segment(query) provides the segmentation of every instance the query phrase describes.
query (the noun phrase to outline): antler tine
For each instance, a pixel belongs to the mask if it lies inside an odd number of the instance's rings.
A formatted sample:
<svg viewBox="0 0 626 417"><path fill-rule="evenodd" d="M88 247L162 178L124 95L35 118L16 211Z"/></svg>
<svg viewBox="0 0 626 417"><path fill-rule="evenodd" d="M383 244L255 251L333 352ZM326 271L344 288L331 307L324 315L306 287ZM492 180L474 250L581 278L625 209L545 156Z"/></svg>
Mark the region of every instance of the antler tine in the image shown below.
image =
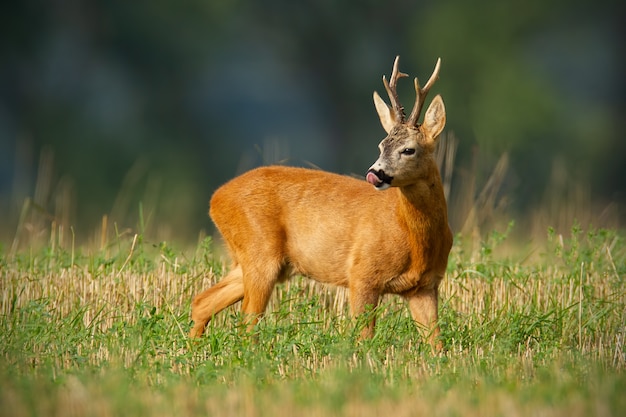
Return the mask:
<svg viewBox="0 0 626 417"><path fill-rule="evenodd" d="M409 117L407 124L413 126L417 126L417 121L419 117L426 97L430 89L438 78L441 63L441 59L438 58L435 68L431 76L426 84L424 88L420 88L419 83L417 76L414 80L415 89L416 93L416 97L415 104Z"/></svg>
<svg viewBox="0 0 626 417"><path fill-rule="evenodd" d="M391 78L389 82L387 82L386 78L383 74L382 80L389 97L392 107L396 115L397 120L400 122L404 122L404 110L402 106L399 101L396 89L398 79L403 77L407 77L409 75L398 71L399 57L400 56L396 56L393 67Z"/></svg>

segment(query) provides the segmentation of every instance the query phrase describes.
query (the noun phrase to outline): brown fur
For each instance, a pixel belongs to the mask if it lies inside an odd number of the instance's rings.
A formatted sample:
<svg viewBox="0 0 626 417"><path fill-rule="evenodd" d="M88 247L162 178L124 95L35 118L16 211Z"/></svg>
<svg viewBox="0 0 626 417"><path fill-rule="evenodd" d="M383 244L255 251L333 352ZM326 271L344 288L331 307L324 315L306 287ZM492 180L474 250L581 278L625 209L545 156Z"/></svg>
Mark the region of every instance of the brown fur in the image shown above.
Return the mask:
<svg viewBox="0 0 626 417"><path fill-rule="evenodd" d="M389 189L381 191L364 181L323 171L280 166L258 168L233 179L218 189L210 201L210 215L225 240L233 261L231 272L217 284L195 297L192 306L193 329L190 336L200 336L209 320L221 310L243 299L242 309L252 326L265 310L275 284L287 279L296 272L321 282L349 288L351 311L354 317L377 305L382 293L399 294L406 299L413 318L427 334L432 345L437 346L438 286L445 273L452 237L447 221L447 210L439 173L433 157L434 145L445 123L445 110L441 98L437 96L430 105L422 125L410 126L396 120L391 125L383 119L391 117L377 102L379 115L389 134L380 144L381 155L371 170L381 170L393 177ZM362 337L373 336L374 325L373 321L363 330ZM414 155L406 155L401 152L407 148L415 149Z"/></svg>

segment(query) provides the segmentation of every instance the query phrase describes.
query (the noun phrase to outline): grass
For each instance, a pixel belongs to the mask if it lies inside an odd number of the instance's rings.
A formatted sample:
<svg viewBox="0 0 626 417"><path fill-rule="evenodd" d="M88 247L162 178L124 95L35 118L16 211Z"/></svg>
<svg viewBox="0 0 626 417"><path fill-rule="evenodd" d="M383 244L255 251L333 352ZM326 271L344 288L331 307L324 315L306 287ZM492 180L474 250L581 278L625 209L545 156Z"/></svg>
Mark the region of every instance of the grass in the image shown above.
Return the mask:
<svg viewBox="0 0 626 417"><path fill-rule="evenodd" d="M247 416L308 415L374 416L385 413L397 415L486 416L537 415L554 416L619 415L626 407L626 352L623 345L626 332L626 246L623 235L611 230L582 230L576 225L566 237L549 230L546 241L534 249L505 250L510 230L493 232L473 250L456 240L441 291L440 319L445 352L434 357L419 337L401 300L387 296L377 311L377 334L372 340L357 342L360 323L348 319L347 292L298 277L277 289L266 314L251 338L241 329L238 308L230 308L217 317L201 340L188 340L190 302L193 296L219 279L224 271L210 238L202 239L195 249L183 252L166 243L149 243L140 235L123 235L97 249L61 245L54 234L43 248L14 251L3 247L0 259L0 416L84 416L137 415L154 416L239 415Z"/></svg>

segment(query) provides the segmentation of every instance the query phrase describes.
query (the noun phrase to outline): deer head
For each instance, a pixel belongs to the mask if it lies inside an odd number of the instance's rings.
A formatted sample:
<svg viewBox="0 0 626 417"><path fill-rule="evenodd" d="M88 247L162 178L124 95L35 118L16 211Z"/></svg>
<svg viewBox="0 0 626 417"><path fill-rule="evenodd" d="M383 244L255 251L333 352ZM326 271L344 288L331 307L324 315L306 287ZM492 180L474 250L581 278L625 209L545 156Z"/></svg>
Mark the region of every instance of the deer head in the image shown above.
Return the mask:
<svg viewBox="0 0 626 417"><path fill-rule="evenodd" d="M390 99L391 107L386 104L376 91L373 95L374 102L382 125L388 136L379 144L380 156L367 172L366 180L379 190L383 190L391 186L402 187L414 184L427 175L436 142L445 125L446 118L444 104L441 96L437 95L433 100L427 110L422 123L417 123L425 100L430 89L438 77L441 62L438 58L434 71L424 87L420 88L418 78L414 79L416 95L415 103L408 120L405 120L404 110L398 99L396 88L398 79L409 76L398 71L399 55L394 62L391 78L389 83L383 75L383 83Z"/></svg>

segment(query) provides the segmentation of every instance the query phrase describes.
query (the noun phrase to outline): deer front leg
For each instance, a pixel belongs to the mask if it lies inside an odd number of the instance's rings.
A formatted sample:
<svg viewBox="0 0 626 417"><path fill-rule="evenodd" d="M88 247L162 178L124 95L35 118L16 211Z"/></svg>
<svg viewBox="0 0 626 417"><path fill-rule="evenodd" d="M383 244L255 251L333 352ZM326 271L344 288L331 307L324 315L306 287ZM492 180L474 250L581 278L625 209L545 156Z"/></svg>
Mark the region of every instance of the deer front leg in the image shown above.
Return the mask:
<svg viewBox="0 0 626 417"><path fill-rule="evenodd" d="M412 316L418 327L422 336L426 337L432 347L434 352L439 352L442 348L442 344L439 339L438 312L438 286L430 289L421 289L405 296Z"/></svg>
<svg viewBox="0 0 626 417"><path fill-rule="evenodd" d="M377 290L358 283L351 283L349 286L349 294L351 313L352 317L356 319L362 314L366 312L368 308L372 310L377 306L379 300L380 294ZM361 340L374 337L375 317L373 311L372 314L371 319L362 330L360 336Z"/></svg>

